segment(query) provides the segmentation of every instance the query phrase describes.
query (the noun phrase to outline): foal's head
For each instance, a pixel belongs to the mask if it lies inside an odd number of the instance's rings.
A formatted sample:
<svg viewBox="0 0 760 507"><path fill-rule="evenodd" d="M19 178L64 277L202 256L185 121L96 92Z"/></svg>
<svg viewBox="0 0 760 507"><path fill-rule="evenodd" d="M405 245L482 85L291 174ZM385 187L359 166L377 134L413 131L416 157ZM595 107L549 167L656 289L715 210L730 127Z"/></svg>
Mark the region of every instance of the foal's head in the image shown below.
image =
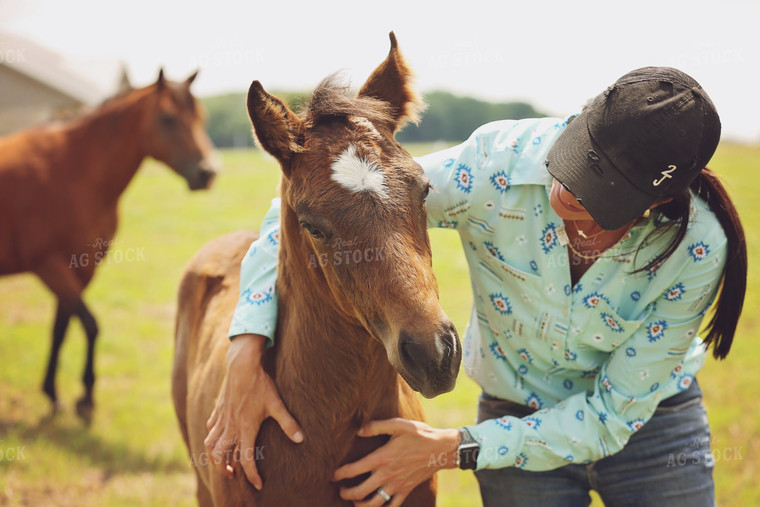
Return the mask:
<svg viewBox="0 0 760 507"><path fill-rule="evenodd" d="M265 92L258 82L253 82L248 94L248 110L260 145L279 160L283 174L283 241L300 245L304 258L287 260L289 268L295 262L326 284L341 313L356 320L384 345L390 363L414 389L429 398L454 388L461 358L461 348L455 328L440 306L427 232L425 199L431 186L422 169L394 138L394 134L406 120L415 118L420 103L409 85L410 73L397 49L395 37L391 33L391 50L388 57L374 72L355 97L348 96L345 88L328 79L315 91L307 110L297 117L279 100Z"/></svg>
<svg viewBox="0 0 760 507"><path fill-rule="evenodd" d="M153 85L155 97L154 108L147 121L146 134L148 154L166 164L186 180L191 190L209 188L217 172L216 164L212 161L213 155L213 146L204 127L204 114L202 108L190 91L190 87L198 72L193 73L183 82L171 82L165 78L161 69L157 82Z"/></svg>

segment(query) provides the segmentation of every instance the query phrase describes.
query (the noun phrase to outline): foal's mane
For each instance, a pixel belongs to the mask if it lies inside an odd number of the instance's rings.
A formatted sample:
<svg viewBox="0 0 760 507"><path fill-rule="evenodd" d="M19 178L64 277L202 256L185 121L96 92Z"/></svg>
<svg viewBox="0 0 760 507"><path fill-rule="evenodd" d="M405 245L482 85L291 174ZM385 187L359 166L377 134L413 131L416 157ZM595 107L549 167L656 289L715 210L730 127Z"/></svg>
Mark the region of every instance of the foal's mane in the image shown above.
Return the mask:
<svg viewBox="0 0 760 507"><path fill-rule="evenodd" d="M338 72L324 79L313 92L310 100L300 115L302 119L314 125L337 118L344 118L352 116L357 116L366 118L374 124L388 123L392 122L393 107L386 102L370 97L357 97L352 91L348 82Z"/></svg>

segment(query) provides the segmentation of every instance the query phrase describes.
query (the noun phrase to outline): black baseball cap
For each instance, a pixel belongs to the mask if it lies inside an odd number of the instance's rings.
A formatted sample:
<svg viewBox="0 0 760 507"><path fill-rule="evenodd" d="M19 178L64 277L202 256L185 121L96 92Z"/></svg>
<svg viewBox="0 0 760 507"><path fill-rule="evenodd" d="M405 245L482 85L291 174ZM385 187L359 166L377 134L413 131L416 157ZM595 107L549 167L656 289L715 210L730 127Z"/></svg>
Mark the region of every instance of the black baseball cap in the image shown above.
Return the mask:
<svg viewBox="0 0 760 507"><path fill-rule="evenodd" d="M666 67L645 67L626 74L587 104L579 115L572 120L548 152L546 163L548 171L571 191L600 226L608 230L618 229L629 223L654 204L686 189L710 160L719 142L721 126L717 112L711 100L695 80L679 70Z"/></svg>

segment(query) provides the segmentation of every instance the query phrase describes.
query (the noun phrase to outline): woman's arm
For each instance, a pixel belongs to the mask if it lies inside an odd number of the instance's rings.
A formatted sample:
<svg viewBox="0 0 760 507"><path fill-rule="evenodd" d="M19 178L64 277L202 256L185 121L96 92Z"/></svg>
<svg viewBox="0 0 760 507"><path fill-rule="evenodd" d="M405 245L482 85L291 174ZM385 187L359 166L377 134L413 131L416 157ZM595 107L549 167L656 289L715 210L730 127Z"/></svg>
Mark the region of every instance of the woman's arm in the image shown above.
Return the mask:
<svg viewBox="0 0 760 507"><path fill-rule="evenodd" d="M268 417L274 418L291 440L297 443L303 441L303 434L298 424L286 409L271 377L263 370L261 360L264 349L272 346L277 315L277 299L275 289L279 243L279 199L275 199L261 226L260 238L251 245L241 264L240 296L228 334L232 340L227 353L227 367L220 396L207 424L209 432L204 443L212 460L223 474L231 477L234 472L233 450L239 442L239 460L249 480L256 488L261 489L263 484L256 468L254 446L261 423Z"/></svg>
<svg viewBox="0 0 760 507"><path fill-rule="evenodd" d="M240 280L240 295L228 333L230 339L242 334L259 334L267 337L266 348L271 347L274 342L275 326L277 318L277 303L276 284L279 248L279 222L280 198L275 198L261 225L259 238L251 244L241 263Z"/></svg>

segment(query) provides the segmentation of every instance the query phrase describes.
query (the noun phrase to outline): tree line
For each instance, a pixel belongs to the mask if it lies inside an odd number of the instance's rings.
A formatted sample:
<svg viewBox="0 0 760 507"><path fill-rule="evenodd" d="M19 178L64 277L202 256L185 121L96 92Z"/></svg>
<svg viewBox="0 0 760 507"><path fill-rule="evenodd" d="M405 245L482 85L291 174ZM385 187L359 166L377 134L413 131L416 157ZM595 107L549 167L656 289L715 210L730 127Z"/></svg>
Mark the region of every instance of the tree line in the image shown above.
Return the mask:
<svg viewBox="0 0 760 507"><path fill-rule="evenodd" d="M401 143L446 141L451 142L460 142L466 140L475 128L488 122L500 119L516 119L547 116L526 102L493 103L468 97L457 96L449 92L435 91L425 95L425 101L428 106L419 125L409 125L396 136ZM249 147L254 145L251 133L251 129L245 106L246 93L230 93L202 99L207 112L207 128L209 135L217 147ZM284 100L290 108L298 111L309 99L309 93L284 92L273 93Z"/></svg>

